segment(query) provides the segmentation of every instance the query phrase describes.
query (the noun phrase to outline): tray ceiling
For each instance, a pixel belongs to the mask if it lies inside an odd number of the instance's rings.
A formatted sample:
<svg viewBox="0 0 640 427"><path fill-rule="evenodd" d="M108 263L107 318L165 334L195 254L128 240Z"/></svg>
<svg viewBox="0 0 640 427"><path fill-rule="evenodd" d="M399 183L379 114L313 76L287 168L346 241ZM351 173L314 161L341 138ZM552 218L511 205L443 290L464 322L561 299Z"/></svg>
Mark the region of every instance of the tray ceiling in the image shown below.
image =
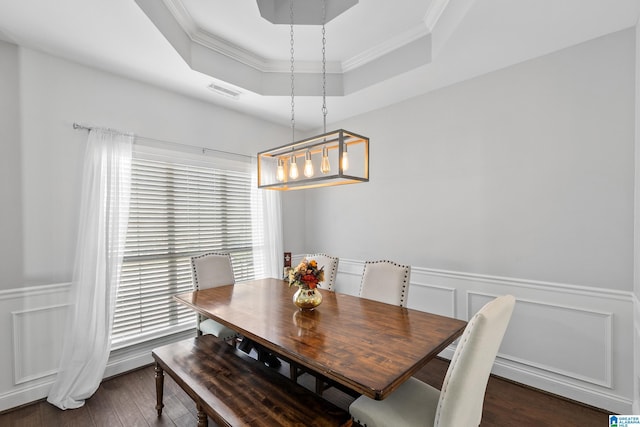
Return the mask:
<svg viewBox="0 0 640 427"><path fill-rule="evenodd" d="M273 24L261 17L256 0L114 0L107 2L88 2L84 0L22 0L0 3L0 38L94 67L156 85L288 126L290 113L289 48L289 26ZM381 107L635 25L640 11L638 0L412 0L361 0L327 23L328 122L336 121ZM319 26L298 24L295 29L296 89L296 120L298 129L318 129L321 124L320 74L321 38ZM212 84L224 90L214 91L207 88ZM314 0L295 0L300 3Z"/></svg>

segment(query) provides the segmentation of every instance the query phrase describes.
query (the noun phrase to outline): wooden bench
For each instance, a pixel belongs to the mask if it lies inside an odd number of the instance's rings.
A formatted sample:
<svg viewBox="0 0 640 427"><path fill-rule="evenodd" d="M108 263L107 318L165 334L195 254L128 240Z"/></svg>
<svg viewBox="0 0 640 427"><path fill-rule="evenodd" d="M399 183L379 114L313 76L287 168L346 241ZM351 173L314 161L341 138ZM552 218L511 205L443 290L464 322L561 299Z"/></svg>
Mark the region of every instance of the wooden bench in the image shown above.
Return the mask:
<svg viewBox="0 0 640 427"><path fill-rule="evenodd" d="M187 394L195 401L198 413L198 427L207 427L208 416L221 426L352 426L352 421L348 413L298 384L245 354L210 335L204 335L168 345L153 350L152 355L156 362L156 371L157 413L161 416L163 405L164 372L166 371Z"/></svg>

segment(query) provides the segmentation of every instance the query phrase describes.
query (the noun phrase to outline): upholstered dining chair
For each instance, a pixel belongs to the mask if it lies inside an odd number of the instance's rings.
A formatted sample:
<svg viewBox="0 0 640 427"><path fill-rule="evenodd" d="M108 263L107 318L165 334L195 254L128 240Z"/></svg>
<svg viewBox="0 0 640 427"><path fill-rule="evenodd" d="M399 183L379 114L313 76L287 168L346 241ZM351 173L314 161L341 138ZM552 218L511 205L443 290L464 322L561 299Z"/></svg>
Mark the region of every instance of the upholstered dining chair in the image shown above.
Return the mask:
<svg viewBox="0 0 640 427"><path fill-rule="evenodd" d="M308 254L304 257L308 260L314 260L318 263L318 268L324 267L325 277L325 281L321 283L321 287L330 291L334 291L339 261L339 257L335 257L322 253L318 253L314 254Z"/></svg>
<svg viewBox="0 0 640 427"><path fill-rule="evenodd" d="M225 285L235 284L235 281L231 258L228 253L223 253L210 252L191 257L192 275L193 282L195 290L205 289ZM210 334L215 336L222 340L235 344L235 339L238 335L237 332L211 319L205 318L201 315L197 313L197 327L198 335L206 334Z"/></svg>
<svg viewBox="0 0 640 427"><path fill-rule="evenodd" d="M409 289L411 267L398 264L392 261L384 260L378 261L369 261L365 262L359 294L360 297L374 300L390 304L406 307Z"/></svg>
<svg viewBox="0 0 640 427"><path fill-rule="evenodd" d="M378 401L362 396L357 399L350 405L349 410L354 420L368 427L390 426L395 427L425 426L446 427L477 427L481 422L483 403L488 379L496 356L509 322L515 303L515 298L509 294L497 298L486 304L469 322L459 341L446 374L440 391L412 377L405 382L386 399Z"/></svg>

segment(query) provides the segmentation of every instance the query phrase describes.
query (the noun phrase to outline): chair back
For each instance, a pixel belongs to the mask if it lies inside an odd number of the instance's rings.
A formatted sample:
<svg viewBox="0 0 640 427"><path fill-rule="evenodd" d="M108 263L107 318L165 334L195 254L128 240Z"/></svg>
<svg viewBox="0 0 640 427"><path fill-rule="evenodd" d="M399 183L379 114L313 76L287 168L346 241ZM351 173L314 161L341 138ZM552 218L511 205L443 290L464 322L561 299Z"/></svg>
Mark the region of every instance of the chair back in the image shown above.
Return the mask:
<svg viewBox="0 0 640 427"><path fill-rule="evenodd" d="M467 325L459 341L443 382L433 426L448 427L478 426L481 421L484 398L487 384L493 364L507 327L515 304L515 299L511 294L496 298L485 305L479 312L474 315Z"/></svg>
<svg viewBox="0 0 640 427"><path fill-rule="evenodd" d="M325 280L322 284L324 288L330 291L334 291L335 281L337 274L339 259L338 257L334 257L323 253L318 253L316 254L307 254L305 258L308 260L314 260L318 263L318 268L324 267Z"/></svg>
<svg viewBox="0 0 640 427"><path fill-rule="evenodd" d="M386 260L368 261L365 264L359 294L360 297L374 300L390 304L399 305L406 308L409 289L411 267L398 264L394 262Z"/></svg>
<svg viewBox="0 0 640 427"><path fill-rule="evenodd" d="M224 285L235 284L234 274L230 254L224 253L209 252L197 256L191 257L192 275L194 289L205 289Z"/></svg>

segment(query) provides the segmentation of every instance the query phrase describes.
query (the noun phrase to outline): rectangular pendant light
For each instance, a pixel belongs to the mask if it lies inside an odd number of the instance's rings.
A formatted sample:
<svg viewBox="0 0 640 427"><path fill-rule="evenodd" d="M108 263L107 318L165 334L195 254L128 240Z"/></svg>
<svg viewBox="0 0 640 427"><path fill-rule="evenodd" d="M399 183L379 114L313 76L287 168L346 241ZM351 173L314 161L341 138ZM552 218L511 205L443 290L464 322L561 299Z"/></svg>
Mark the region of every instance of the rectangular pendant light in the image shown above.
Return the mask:
<svg viewBox="0 0 640 427"><path fill-rule="evenodd" d="M342 129L334 131L295 142L272 149L258 153L258 187L283 191L349 184L365 182L369 182L369 138Z"/></svg>

